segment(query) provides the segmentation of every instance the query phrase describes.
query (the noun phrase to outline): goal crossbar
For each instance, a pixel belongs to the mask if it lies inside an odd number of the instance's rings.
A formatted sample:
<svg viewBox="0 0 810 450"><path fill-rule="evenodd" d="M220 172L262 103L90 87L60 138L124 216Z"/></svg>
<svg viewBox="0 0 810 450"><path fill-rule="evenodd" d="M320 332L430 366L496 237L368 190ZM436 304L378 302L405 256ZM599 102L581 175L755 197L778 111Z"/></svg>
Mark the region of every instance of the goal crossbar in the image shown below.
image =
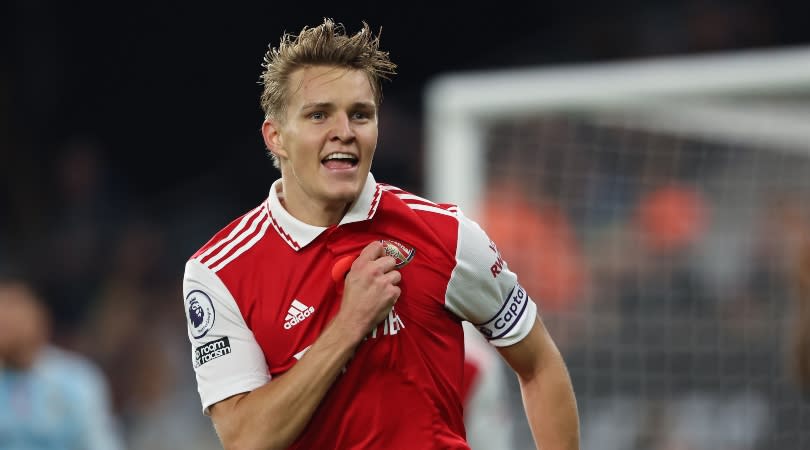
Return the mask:
<svg viewBox="0 0 810 450"><path fill-rule="evenodd" d="M709 104L705 101L713 97L750 96L761 92L810 93L810 45L786 48L740 51L718 54L657 58L632 61L445 74L431 81L425 90L426 193L439 201L454 201L472 216L476 215L476 201L481 193L484 174L483 136L486 121L495 118L519 117L524 114L541 111L581 109L591 110L623 108L645 118L648 127L662 130L675 121L679 129L692 126L698 134L709 120L714 125L701 133L741 141L755 137L779 148L810 150L810 112L773 108L742 112L738 109ZM768 128L752 126L767 119ZM650 110L651 101L658 101L660 107Z"/></svg>

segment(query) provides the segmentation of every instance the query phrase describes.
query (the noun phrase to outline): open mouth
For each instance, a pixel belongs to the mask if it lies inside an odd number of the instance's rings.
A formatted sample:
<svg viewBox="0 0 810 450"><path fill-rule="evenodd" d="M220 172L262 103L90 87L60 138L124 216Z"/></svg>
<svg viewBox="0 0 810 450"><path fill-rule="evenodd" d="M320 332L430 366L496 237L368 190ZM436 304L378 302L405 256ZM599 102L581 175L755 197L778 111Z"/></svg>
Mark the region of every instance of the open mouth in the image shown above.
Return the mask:
<svg viewBox="0 0 810 450"><path fill-rule="evenodd" d="M328 155L320 162L328 169L333 170L350 169L356 167L360 160L353 154L336 152Z"/></svg>

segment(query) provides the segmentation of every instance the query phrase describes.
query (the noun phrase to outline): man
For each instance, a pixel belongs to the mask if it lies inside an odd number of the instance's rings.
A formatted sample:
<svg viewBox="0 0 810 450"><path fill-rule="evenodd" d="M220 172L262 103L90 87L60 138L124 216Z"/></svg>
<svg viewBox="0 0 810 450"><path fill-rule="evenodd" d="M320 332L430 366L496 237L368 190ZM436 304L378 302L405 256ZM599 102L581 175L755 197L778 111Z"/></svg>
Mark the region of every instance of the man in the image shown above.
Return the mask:
<svg viewBox="0 0 810 450"><path fill-rule="evenodd" d="M84 357L52 346L48 344L49 324L44 306L33 290L23 280L13 277L0 277L0 375L0 448L7 450L46 450L59 449L116 450L124 447L121 435L111 411L106 380L97 367Z"/></svg>
<svg viewBox="0 0 810 450"><path fill-rule="evenodd" d="M367 25L354 35L347 35L342 26L328 19L315 28L304 28L298 36L286 35L265 56L262 136L282 176L272 186L267 200L220 231L187 262L183 287L195 368L204 412L210 414L225 449L466 449L461 394L464 372L464 320L475 324L518 374L529 420L538 445L545 449L578 449L578 420L572 386L561 356L536 315L536 308L485 233L454 206L434 203L388 185L377 183L369 172L377 141L381 80L393 74L395 67Z"/></svg>

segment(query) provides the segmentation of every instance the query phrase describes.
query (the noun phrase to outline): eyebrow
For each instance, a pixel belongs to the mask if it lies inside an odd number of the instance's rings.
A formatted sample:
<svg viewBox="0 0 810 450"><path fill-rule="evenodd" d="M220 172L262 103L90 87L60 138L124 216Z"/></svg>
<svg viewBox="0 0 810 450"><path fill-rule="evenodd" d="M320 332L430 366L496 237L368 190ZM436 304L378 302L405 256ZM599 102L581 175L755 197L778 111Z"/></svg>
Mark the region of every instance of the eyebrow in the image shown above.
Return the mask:
<svg viewBox="0 0 810 450"><path fill-rule="evenodd" d="M317 108L329 108L334 107L334 104L330 102L313 102L305 104L301 107L301 111L302 110Z"/></svg>
<svg viewBox="0 0 810 450"><path fill-rule="evenodd" d="M331 102L310 102L312 103L307 103L302 106L300 110L317 109L322 108L327 109L335 107L335 104ZM363 108L364 109L376 109L376 105L371 102L356 102L351 105L351 109Z"/></svg>

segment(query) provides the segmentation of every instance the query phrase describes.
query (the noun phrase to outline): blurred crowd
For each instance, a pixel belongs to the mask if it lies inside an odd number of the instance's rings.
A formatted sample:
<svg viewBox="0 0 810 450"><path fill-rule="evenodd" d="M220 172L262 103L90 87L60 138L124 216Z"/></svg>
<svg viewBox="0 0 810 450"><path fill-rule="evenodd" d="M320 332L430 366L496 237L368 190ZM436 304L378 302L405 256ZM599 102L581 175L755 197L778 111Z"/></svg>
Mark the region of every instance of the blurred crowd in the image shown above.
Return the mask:
<svg viewBox="0 0 810 450"><path fill-rule="evenodd" d="M19 235L12 241L5 242L4 249L17 250L0 252L0 270L14 275L34 287L50 318L48 334L53 345L81 356L100 369L104 381L99 388L108 400L108 408L116 423L115 429L129 449L219 448L209 420L201 415L186 334L180 286L185 255L178 252L201 238L190 233L181 245L171 242L173 225L157 218L120 190L104 162L100 141L83 136L66 142L47 177L53 181L49 203L39 212L45 217L43 228L26 239Z"/></svg>
<svg viewBox="0 0 810 450"><path fill-rule="evenodd" d="M801 398L801 370L807 371L806 359L795 361L807 348L807 294L798 289L807 276L806 260L810 255L810 156L806 150L790 154L756 143L744 146L690 136L688 132L665 134L632 127L600 125L594 118L551 114L539 119L516 121L494 127L489 136L489 180L480 218L511 268L520 275L567 360L581 408L584 447L608 450L738 449L804 448L810 441L804 421L810 412L810 405ZM525 426L522 443L529 445Z"/></svg>

